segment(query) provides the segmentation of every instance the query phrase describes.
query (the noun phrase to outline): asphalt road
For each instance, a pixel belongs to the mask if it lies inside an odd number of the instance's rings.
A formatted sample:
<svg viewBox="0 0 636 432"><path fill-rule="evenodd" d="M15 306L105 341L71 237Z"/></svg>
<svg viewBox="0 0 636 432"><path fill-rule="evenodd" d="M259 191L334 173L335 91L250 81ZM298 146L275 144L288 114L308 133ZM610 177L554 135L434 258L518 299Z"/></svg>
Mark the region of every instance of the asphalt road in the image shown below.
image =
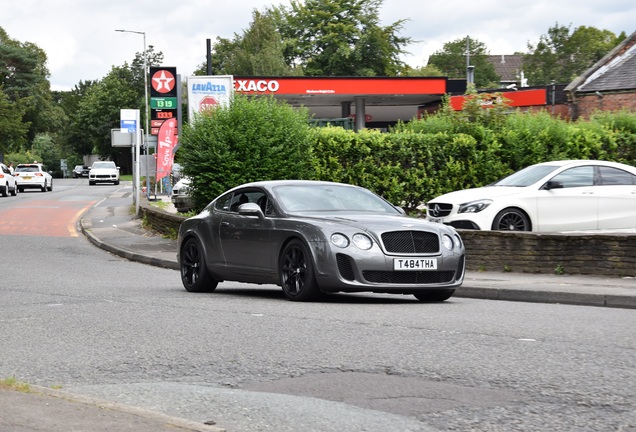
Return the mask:
<svg viewBox="0 0 636 432"><path fill-rule="evenodd" d="M636 370L634 329L636 316L633 310L453 298L444 304L422 304L414 299L379 295L338 295L325 302L304 304L285 301L278 288L223 283L214 294L191 294L182 289L177 271L131 262L98 249L72 228L83 208L94 204L117 186L88 186L86 180L58 180L52 193L33 192L0 199L0 239L4 253L0 294L0 378L14 377L27 382L140 407L200 422L212 421L229 431L469 431L581 431L636 430Z"/></svg>

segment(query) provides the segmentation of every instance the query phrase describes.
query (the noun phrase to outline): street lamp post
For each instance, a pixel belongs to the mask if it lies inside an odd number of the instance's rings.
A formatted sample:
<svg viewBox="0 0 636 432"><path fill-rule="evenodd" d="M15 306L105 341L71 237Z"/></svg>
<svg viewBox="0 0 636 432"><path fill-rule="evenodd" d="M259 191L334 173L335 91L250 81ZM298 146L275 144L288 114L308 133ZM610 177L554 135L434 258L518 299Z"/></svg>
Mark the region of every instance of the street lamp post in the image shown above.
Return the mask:
<svg viewBox="0 0 636 432"><path fill-rule="evenodd" d="M148 134L150 133L149 124L148 90L148 79L146 39L146 33L144 32L118 29L117 32L131 33L143 35L143 68L144 82L145 118L145 126L144 142L146 145L146 188L147 198L150 199L150 181L148 161L149 157ZM139 178L139 172L137 172L137 182ZM138 190L138 185L136 185L136 186Z"/></svg>

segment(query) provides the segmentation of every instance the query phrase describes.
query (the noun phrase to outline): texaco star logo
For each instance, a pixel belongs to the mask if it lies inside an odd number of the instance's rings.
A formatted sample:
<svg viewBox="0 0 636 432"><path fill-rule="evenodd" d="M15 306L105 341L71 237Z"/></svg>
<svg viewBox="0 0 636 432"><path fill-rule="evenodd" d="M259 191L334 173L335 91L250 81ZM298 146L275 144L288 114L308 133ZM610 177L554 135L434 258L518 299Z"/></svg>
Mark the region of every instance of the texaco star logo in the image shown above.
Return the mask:
<svg viewBox="0 0 636 432"><path fill-rule="evenodd" d="M173 75L170 71L164 70L159 70L153 75L151 80L153 89L160 93L167 93L171 92L175 85L175 79Z"/></svg>

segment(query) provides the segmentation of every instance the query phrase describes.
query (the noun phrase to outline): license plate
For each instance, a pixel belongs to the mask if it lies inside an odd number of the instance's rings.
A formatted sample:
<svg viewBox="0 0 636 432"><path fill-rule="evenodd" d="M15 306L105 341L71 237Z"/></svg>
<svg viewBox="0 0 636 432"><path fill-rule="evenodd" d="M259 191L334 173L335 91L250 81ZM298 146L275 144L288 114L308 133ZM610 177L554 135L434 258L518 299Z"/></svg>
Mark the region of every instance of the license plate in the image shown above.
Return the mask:
<svg viewBox="0 0 636 432"><path fill-rule="evenodd" d="M436 270L437 268L437 258L429 258L425 259L421 258L394 258L394 271L413 271Z"/></svg>
<svg viewBox="0 0 636 432"><path fill-rule="evenodd" d="M32 177L30 176L26 176L22 177L24 180L31 180Z"/></svg>
<svg viewBox="0 0 636 432"><path fill-rule="evenodd" d="M443 223L443 218L437 218L430 217L427 219L431 222L438 223Z"/></svg>

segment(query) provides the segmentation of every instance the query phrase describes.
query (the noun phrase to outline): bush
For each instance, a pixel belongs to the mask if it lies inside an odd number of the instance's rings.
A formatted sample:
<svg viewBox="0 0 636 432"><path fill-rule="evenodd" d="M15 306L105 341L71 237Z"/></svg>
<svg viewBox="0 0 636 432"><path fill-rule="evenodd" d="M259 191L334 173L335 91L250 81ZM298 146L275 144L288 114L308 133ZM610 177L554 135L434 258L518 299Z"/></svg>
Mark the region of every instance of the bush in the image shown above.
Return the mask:
<svg viewBox="0 0 636 432"><path fill-rule="evenodd" d="M196 116L193 123L185 126L180 138L179 160L183 167L183 174L192 178L192 191L196 209L202 209L214 198L229 188L248 182L275 179L306 179L314 177L311 168L311 148L309 142L308 114L306 110L293 108L270 97L251 98L236 94L231 100L229 106L217 108Z"/></svg>

